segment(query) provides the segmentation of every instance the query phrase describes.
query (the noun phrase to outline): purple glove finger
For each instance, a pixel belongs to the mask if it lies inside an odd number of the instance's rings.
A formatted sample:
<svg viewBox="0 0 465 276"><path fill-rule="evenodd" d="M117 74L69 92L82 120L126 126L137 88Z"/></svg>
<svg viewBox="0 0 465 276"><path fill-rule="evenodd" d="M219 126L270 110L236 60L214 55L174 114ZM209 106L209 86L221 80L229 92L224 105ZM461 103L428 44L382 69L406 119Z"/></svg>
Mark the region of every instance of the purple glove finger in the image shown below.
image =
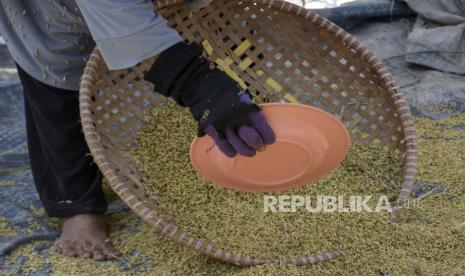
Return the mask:
<svg viewBox="0 0 465 276"><path fill-rule="evenodd" d="M254 124L255 129L256 129L261 136L265 144L272 144L276 141L276 137L274 132L267 122L265 118L261 112L254 112L249 114L249 117Z"/></svg>
<svg viewBox="0 0 465 276"><path fill-rule="evenodd" d="M256 153L256 151L252 148L245 144L242 140L234 131L230 129L226 129L225 135L226 133L227 140L239 154L245 156L249 157L253 157Z"/></svg>
<svg viewBox="0 0 465 276"><path fill-rule="evenodd" d="M226 140L220 138L219 134L215 128L211 125L205 128L205 133L207 133L214 141L222 153L223 153L228 157L232 158L236 156L237 153L233 146Z"/></svg>
<svg viewBox="0 0 465 276"><path fill-rule="evenodd" d="M264 145L262 138L255 128L248 126L241 126L239 129L238 134L239 136L245 144L252 148L256 150L261 149Z"/></svg>
<svg viewBox="0 0 465 276"><path fill-rule="evenodd" d="M246 93L246 94L241 95L240 98L240 102L244 103L245 104L249 105L253 104L253 102L250 97L249 94Z"/></svg>
<svg viewBox="0 0 465 276"><path fill-rule="evenodd" d="M272 144L276 141L276 137L273 131L267 122L265 118L262 113L258 112L254 112L249 114L249 117L252 121L259 134L260 134L265 144ZM253 104L253 102L248 94L245 94L240 97L240 101L245 104Z"/></svg>

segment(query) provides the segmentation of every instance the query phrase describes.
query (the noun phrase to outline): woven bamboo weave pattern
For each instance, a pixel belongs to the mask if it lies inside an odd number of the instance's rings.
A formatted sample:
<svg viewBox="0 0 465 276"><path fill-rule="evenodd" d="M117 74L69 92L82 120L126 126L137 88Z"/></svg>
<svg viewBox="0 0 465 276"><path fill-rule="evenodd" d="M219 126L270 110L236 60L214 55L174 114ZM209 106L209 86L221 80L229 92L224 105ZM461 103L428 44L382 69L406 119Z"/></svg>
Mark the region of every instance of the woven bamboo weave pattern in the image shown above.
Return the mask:
<svg viewBox="0 0 465 276"><path fill-rule="evenodd" d="M298 102L318 107L331 113L344 122L350 133L352 141L397 151L404 161L403 183L399 184L399 199L405 199L409 197L415 178L417 162L417 149L414 124L407 101L383 64L368 50L346 32L331 22L304 8L282 1L270 0L254 1L218 0L193 15L185 8L181 0L155 1L155 7L182 36L186 41L203 44L204 53L243 87L248 89L264 102ZM130 150L137 146L134 139L137 131L148 119L146 115L152 109L166 104L166 99L154 93L152 85L143 81L143 76L155 59L150 59L127 70L109 71L97 48L90 57L81 82L80 97L81 120L85 136L95 160L114 190L141 218L168 237L195 250L215 258L240 265L255 265L267 263L287 263L306 265L333 259L342 254L336 251L294 258L274 259L258 259L251 256L239 256L225 249L187 235L158 212L144 194L144 175L136 170L137 161Z"/></svg>

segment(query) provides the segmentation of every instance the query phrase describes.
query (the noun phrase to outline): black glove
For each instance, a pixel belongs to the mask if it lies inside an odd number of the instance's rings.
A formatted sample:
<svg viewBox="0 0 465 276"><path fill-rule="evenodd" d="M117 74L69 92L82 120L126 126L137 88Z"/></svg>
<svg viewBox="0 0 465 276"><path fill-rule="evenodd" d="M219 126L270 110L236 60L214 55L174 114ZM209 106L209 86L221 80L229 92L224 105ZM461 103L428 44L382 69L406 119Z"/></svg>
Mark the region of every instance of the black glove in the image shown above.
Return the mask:
<svg viewBox="0 0 465 276"><path fill-rule="evenodd" d="M161 53L146 75L144 79L153 83L156 92L174 99L178 104L189 108L194 118L198 123L198 135L202 136L208 133L215 141L223 152L229 156L234 156L236 152L249 156L255 155L255 150L264 145L273 143L275 138L273 132L259 112L260 108L250 100L250 93L240 88L236 82L216 67L214 63L201 56L202 48L199 44L195 43L189 45L184 42L180 42Z"/></svg>

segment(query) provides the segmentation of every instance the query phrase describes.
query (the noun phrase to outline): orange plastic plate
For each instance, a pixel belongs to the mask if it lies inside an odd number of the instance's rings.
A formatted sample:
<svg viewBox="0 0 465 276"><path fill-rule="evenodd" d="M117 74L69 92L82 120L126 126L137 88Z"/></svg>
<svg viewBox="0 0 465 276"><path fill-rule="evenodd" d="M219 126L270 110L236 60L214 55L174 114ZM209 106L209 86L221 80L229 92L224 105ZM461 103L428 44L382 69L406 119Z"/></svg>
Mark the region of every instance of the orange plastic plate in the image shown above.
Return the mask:
<svg viewBox="0 0 465 276"><path fill-rule="evenodd" d="M193 166L205 179L223 187L239 191L250 192L262 192L281 191L311 183L333 171L344 160L350 145L350 138L347 130L342 123L330 114L320 109L306 105L282 103L261 104L265 117L275 132L277 139L275 144L267 146L264 150L259 152L252 158L238 155L234 158L228 158L217 148L210 137L195 138L190 149L190 155Z"/></svg>

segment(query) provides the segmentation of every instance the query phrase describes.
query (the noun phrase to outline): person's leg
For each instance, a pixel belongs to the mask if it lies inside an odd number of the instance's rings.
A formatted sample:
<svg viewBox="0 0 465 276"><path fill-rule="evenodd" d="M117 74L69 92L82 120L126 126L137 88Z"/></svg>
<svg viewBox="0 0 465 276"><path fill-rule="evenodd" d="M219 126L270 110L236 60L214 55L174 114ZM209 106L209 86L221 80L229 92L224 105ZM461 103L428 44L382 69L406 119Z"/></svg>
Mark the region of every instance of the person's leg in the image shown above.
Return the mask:
<svg viewBox="0 0 465 276"><path fill-rule="evenodd" d="M30 161L34 179L41 200L48 215L52 217L68 217L74 215L86 213L104 213L106 209L106 204L101 186L102 177L97 167L93 164L79 124L78 93L74 91L68 91L55 88L44 85L26 75L20 68L19 70L24 92L26 115L26 122L28 138Z"/></svg>
<svg viewBox="0 0 465 276"><path fill-rule="evenodd" d="M93 162L83 135L79 121L79 115L78 92L60 89L46 85L34 79L18 66L18 71L23 87L25 105L26 123L31 168L34 180L39 196L48 215L52 217L60 217L65 218L61 236L53 248L56 252L69 256L92 257L96 259L106 259L117 253L107 241L103 216L107 207L101 186L102 176L97 167ZM96 249L87 252L85 246L91 246ZM104 254L105 250L109 254Z"/></svg>

